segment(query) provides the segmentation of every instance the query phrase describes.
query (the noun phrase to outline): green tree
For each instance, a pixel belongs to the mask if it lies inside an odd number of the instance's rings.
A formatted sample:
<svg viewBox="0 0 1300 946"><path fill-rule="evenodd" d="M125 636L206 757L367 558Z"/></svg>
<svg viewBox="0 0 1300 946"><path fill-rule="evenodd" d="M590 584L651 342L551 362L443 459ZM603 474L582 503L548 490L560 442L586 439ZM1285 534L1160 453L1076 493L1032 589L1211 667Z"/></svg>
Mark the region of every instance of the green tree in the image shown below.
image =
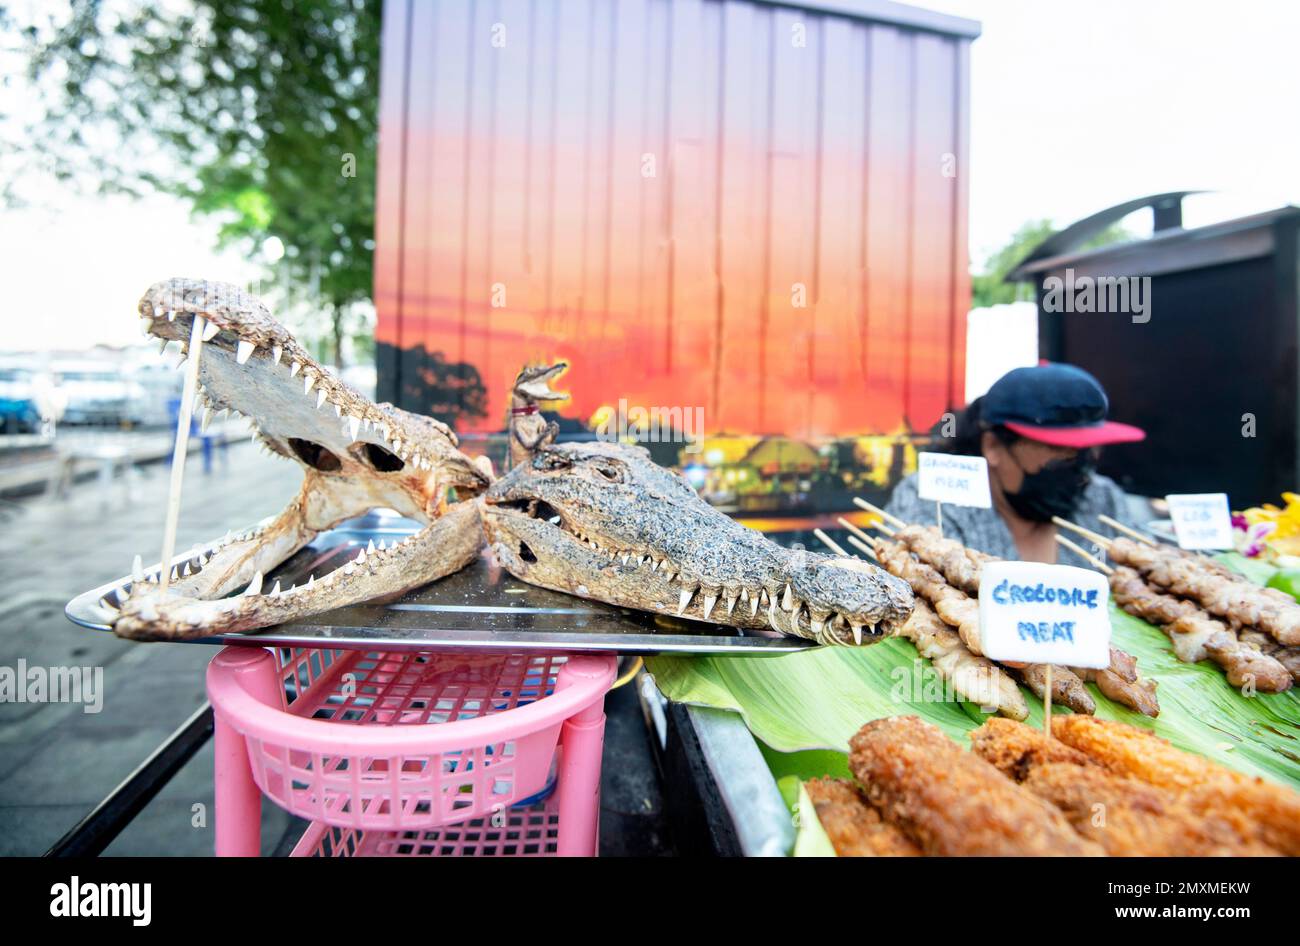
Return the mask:
<svg viewBox="0 0 1300 946"><path fill-rule="evenodd" d="M378 0L204 0L179 6L74 0L62 15L24 24L30 84L40 92L41 114L29 131L29 141L60 178L93 181L102 190L141 193L156 189L185 197L197 213L217 216L222 240L252 247L284 247L273 276L304 293L330 317L333 357L339 363L356 304L371 297L374 241L374 186L377 133L380 9Z"/></svg>
<svg viewBox="0 0 1300 946"><path fill-rule="evenodd" d="M1013 235L1007 245L996 251L986 259L981 272L972 275L972 307L976 308L1019 301L1033 300L1034 296L1033 286L1029 283L1007 283L1004 278L1046 239L1057 231L1058 227L1049 218L1027 221ZM1084 250L1133 239L1133 235L1121 223L1114 224L1084 243L1079 249Z"/></svg>

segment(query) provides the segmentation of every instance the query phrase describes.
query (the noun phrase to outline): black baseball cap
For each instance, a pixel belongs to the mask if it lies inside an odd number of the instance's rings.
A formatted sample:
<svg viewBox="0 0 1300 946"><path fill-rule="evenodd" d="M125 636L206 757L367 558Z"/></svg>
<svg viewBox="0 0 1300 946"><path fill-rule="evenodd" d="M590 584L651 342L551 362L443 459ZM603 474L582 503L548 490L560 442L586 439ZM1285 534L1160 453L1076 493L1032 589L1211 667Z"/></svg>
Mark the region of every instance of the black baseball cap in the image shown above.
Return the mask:
<svg viewBox="0 0 1300 946"><path fill-rule="evenodd" d="M1100 383L1086 371L1068 364L1046 363L1037 366L1014 369L995 382L982 400L981 421L990 426L1004 426L1022 436L1046 444L1080 449L1111 444L1142 441L1146 435L1141 428L1108 420L1108 399Z"/></svg>

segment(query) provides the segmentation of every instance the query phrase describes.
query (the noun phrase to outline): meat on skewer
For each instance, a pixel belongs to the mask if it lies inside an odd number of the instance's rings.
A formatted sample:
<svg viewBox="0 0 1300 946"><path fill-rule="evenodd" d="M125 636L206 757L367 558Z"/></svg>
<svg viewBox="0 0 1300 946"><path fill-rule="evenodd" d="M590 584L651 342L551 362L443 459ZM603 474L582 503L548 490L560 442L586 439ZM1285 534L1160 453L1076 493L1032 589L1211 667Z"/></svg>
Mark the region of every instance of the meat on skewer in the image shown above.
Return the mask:
<svg viewBox="0 0 1300 946"><path fill-rule="evenodd" d="M1286 668L1294 681L1300 681L1300 647L1290 647L1279 644L1268 634L1253 628L1242 628L1238 634L1239 640L1245 645L1259 650L1263 653L1274 658Z"/></svg>
<svg viewBox="0 0 1300 946"><path fill-rule="evenodd" d="M1170 638L1176 656L1183 662L1194 663L1208 658L1223 668L1232 686L1241 687L1253 681L1254 688L1261 692L1283 692L1292 686L1292 676L1284 665L1258 648L1245 644L1222 622L1206 614L1192 602L1153 590L1136 570L1123 566L1114 569L1109 579L1113 599L1123 610L1159 627Z"/></svg>
<svg viewBox="0 0 1300 946"><path fill-rule="evenodd" d="M1265 631L1279 643L1288 646L1300 646L1300 602L1275 589L1262 588L1246 581L1224 576L1221 572L1193 557L1120 538L1110 541L1108 553L1115 562L1135 569L1152 584L1183 597L1194 599L1208 612L1228 622L1234 629L1247 626Z"/></svg>
<svg viewBox="0 0 1300 946"><path fill-rule="evenodd" d="M956 629L961 640L974 655L983 655L980 641L978 602L959 589L951 586L937 570L916 558L899 544L877 540L876 545L877 557L886 570L909 583L918 597L929 602L942 620ZM1054 665L1052 677L1052 701L1080 713L1095 713L1095 702L1077 675L1067 668ZM1046 694L1045 665L1033 664L1011 670L1041 699Z"/></svg>
<svg viewBox="0 0 1300 946"><path fill-rule="evenodd" d="M1028 708L1024 698L1014 681L995 663L968 650L956 632L943 622L923 598L918 598L910 618L896 634L911 641L921 656L928 658L941 678L950 682L956 693L964 699L983 707L993 707L1006 716L1020 721L1028 716Z"/></svg>
<svg viewBox="0 0 1300 946"><path fill-rule="evenodd" d="M1069 668L1074 678L1063 675L1058 687L1054 673L1053 700L1068 706L1087 706L1092 708L1075 711L1093 712L1096 707L1081 681L1095 682L1103 694L1114 701L1151 717L1158 715L1159 709L1154 680L1142 680L1136 674L1136 659L1113 645L1110 650L1111 662L1107 669ZM951 585L969 596L978 596L982 565L998 559L985 553L969 549L955 540L941 537L933 527L911 525L898 530L894 538ZM1022 674L1027 685L1041 697L1043 688L1042 674L1040 670Z"/></svg>

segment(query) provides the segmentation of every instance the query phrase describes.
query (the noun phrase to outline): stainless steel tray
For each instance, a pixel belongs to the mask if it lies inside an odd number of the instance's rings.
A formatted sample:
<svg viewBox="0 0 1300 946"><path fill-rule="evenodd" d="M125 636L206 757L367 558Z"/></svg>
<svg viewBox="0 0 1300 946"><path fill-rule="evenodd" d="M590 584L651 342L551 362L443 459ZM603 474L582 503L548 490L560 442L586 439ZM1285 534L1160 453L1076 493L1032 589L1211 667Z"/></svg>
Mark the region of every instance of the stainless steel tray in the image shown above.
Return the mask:
<svg viewBox="0 0 1300 946"><path fill-rule="evenodd" d="M200 643L427 651L440 650L573 653L592 652L780 655L816 646L813 642L768 631L745 630L625 609L538 588L519 581L497 566L487 552L468 568L389 603L352 605L250 634L229 634L200 639ZM374 512L321 535L265 578L268 583L303 583L310 573L320 576L355 556L355 548L373 539L401 537L418 529L417 522ZM98 603L103 596L130 583L128 576L78 595L64 610L71 622L92 630L110 631ZM189 558L189 550L176 563Z"/></svg>

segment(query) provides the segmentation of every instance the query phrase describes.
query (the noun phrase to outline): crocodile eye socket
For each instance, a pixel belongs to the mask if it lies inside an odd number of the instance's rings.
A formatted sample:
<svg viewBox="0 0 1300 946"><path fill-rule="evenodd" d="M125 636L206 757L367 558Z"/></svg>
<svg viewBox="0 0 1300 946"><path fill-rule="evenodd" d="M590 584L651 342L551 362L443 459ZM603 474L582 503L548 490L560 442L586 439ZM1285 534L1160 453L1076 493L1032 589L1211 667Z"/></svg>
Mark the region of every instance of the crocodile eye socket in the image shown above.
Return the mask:
<svg viewBox="0 0 1300 946"><path fill-rule="evenodd" d="M556 471L570 469L572 464L568 458L560 454L545 452L539 454L534 458L533 465L534 469L545 471Z"/></svg>
<svg viewBox="0 0 1300 946"><path fill-rule="evenodd" d="M313 442L296 438L288 438L288 444L293 451L305 464L323 472L335 472L341 470L341 462L338 457L321 445Z"/></svg>
<svg viewBox="0 0 1300 946"><path fill-rule="evenodd" d="M623 480L622 470L614 465L596 463L598 464L593 464L593 468L601 477L612 482L621 483Z"/></svg>
<svg viewBox="0 0 1300 946"><path fill-rule="evenodd" d="M397 472L404 468L405 462L389 451L373 443L363 442L361 451L364 457L373 468L381 472Z"/></svg>

